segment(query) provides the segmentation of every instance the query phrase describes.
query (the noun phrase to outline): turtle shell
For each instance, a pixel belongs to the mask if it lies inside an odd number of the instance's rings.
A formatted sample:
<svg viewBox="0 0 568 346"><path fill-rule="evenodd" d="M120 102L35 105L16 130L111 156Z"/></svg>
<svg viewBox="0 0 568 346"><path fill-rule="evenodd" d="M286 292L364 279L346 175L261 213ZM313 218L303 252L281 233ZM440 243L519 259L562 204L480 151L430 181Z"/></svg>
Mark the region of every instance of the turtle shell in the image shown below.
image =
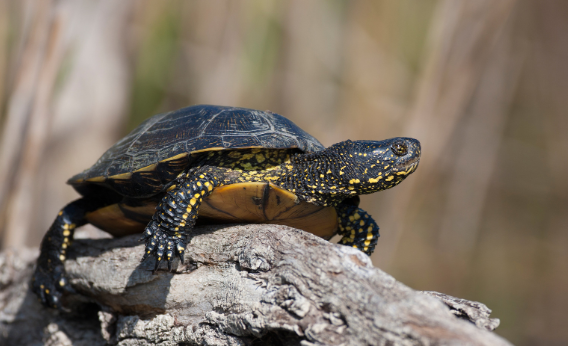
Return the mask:
<svg viewBox="0 0 568 346"><path fill-rule="evenodd" d="M152 196L161 192L167 184L192 163L193 154L206 151L251 148L296 149L305 152L315 152L325 149L322 144L289 120L275 113L243 108L208 105L197 105L170 112L156 115L148 119L109 149L92 167L70 178L67 182L83 195L88 195L92 185L100 185L110 188L124 196L141 198Z"/></svg>

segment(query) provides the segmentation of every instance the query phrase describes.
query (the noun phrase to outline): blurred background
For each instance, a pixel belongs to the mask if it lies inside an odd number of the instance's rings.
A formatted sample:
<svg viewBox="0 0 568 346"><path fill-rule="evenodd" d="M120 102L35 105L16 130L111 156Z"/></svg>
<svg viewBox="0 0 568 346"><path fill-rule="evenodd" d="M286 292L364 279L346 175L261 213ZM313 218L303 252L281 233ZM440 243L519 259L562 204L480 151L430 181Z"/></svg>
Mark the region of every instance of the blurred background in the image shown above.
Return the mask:
<svg viewBox="0 0 568 346"><path fill-rule="evenodd" d="M361 198L363 207L380 223L382 236L373 258L374 264L416 290L433 290L487 304L502 323L496 332L518 345L568 345L568 243L568 1L477 0L321 1L226 1L0 0L0 247L36 247L60 208L78 196L64 181L72 175L89 167L107 148L150 115L195 104L208 103L270 110L288 117L327 146L346 139L383 139L402 135L420 139L424 153L418 171L397 188Z"/></svg>

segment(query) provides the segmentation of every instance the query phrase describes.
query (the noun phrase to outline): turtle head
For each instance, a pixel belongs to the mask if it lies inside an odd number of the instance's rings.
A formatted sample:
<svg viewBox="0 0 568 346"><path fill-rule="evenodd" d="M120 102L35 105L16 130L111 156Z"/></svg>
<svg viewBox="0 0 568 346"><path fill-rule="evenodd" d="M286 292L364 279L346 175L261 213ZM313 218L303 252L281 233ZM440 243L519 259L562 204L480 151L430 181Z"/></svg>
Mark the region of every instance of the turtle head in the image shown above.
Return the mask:
<svg viewBox="0 0 568 346"><path fill-rule="evenodd" d="M365 194L387 189L397 185L409 175L415 171L419 163L421 152L420 141L410 138L398 137L380 141L347 141L336 144L327 149L335 152L340 158L334 173L335 177L339 178L344 187L357 194Z"/></svg>

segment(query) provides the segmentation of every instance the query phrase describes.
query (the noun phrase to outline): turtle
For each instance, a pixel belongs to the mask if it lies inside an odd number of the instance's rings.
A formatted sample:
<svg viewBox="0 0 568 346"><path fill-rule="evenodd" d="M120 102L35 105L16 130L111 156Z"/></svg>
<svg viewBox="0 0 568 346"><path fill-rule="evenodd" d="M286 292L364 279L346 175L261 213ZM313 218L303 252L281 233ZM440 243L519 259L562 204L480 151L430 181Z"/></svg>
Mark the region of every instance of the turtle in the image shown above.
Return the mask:
<svg viewBox="0 0 568 346"><path fill-rule="evenodd" d="M379 234L379 228L371 216L359 206L359 195L387 189L397 185L417 169L421 152L419 140L401 137L378 141L343 141L325 148L320 142L286 118L273 112L226 106L196 105L151 117L114 145L90 168L70 178L67 182L82 196L61 209L42 241L38 260L32 281L32 289L46 306L62 309L62 295L73 290L65 274L64 263L76 228L89 223L115 236L141 233L146 246L142 259L155 258L154 272L158 270L161 262L166 260L169 271L176 256L182 261L189 238L199 216L199 222L232 223L269 223L286 225L307 231L326 239L338 234L343 236L338 243L356 248L369 255L373 253Z"/></svg>

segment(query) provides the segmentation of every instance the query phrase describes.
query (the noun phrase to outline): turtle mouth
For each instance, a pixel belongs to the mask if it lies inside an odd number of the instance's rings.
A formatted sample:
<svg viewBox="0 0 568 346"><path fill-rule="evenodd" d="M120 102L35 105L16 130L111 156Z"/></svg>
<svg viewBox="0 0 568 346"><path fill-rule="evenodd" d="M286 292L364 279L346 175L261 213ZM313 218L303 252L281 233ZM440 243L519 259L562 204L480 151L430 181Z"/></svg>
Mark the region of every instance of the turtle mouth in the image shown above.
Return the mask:
<svg viewBox="0 0 568 346"><path fill-rule="evenodd" d="M418 166L420 159L419 155L411 158L410 159L400 163L394 165L393 170L402 170L400 169L406 170L410 168L414 169L413 170Z"/></svg>

